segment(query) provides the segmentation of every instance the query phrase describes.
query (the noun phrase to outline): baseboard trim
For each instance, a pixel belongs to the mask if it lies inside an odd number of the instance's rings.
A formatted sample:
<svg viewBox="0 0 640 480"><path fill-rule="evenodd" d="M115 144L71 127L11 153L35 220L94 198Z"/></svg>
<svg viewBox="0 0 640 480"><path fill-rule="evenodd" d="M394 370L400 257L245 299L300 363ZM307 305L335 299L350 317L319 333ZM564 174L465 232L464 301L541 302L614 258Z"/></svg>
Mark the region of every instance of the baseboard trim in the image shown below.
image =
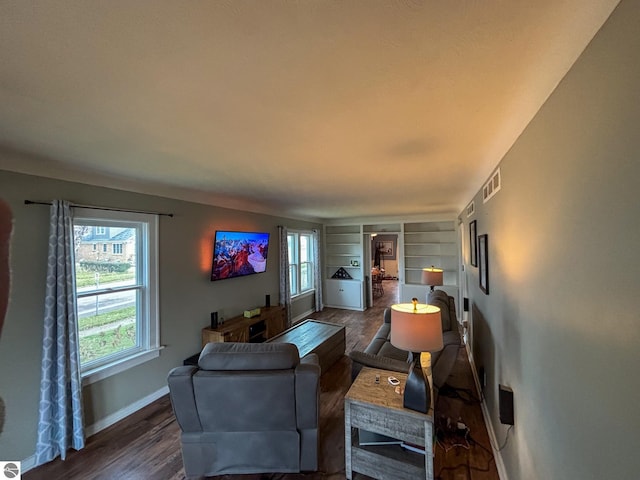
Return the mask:
<svg viewBox="0 0 640 480"><path fill-rule="evenodd" d="M109 415L89 426L85 427L85 437L88 438L114 424L132 414L150 404L169 393L169 386L164 386L158 390L117 411ZM24 474L36 466L36 456L34 454L29 457L21 461L21 469Z"/></svg>
<svg viewBox="0 0 640 480"><path fill-rule="evenodd" d="M85 434L86 438L90 437L95 434L105 429L148 405L169 393L168 386L165 386L160 389L119 410L99 420L93 424L85 428Z"/></svg>
<svg viewBox="0 0 640 480"><path fill-rule="evenodd" d="M498 443L488 409L484 397L480 403L481 409L488 434L498 474L501 480L508 480L508 477L505 468L501 453L498 449ZM478 392L482 392L481 386L472 353L470 349L469 344L465 344L472 373L476 387Z"/></svg>

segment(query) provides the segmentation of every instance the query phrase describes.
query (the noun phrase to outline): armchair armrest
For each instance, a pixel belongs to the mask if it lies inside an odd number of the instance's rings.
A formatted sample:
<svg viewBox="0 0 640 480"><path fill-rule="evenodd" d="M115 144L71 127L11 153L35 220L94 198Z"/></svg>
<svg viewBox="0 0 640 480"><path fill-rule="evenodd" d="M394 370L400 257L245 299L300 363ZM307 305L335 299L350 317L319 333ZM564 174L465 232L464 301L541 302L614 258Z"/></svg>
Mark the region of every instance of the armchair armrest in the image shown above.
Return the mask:
<svg viewBox="0 0 640 480"><path fill-rule="evenodd" d="M202 428L197 411L193 388L193 375L199 370L194 366L181 366L173 369L169 372L168 379L168 384L170 391L170 398L173 410L179 425L184 432L200 432Z"/></svg>
<svg viewBox="0 0 640 480"><path fill-rule="evenodd" d="M314 353L310 353L300 359L300 365L315 365L319 367L319 357Z"/></svg>
<svg viewBox="0 0 640 480"><path fill-rule="evenodd" d="M317 428L319 416L319 381L321 370L318 358L316 354L309 354L300 359L300 363L296 369L296 410L297 424L300 429Z"/></svg>

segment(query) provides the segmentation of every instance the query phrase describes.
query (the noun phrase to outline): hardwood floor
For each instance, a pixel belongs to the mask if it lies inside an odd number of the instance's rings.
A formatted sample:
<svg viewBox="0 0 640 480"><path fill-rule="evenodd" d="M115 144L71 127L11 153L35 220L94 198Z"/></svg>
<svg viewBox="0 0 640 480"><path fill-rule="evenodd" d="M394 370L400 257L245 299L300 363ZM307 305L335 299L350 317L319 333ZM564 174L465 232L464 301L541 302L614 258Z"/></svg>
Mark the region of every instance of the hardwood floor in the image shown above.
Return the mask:
<svg viewBox="0 0 640 480"><path fill-rule="evenodd" d="M75 479L178 480L185 479L180 449L179 428L172 413L169 400L166 396L88 439L86 447L78 452L70 451L65 462L58 459L23 474L23 480ZM496 480L498 476L465 349L461 347L457 362L447 388L441 392L436 407L436 428L437 438L434 463L435 478L442 480ZM242 480L344 479L344 396L351 383L351 363L346 355L321 376L320 413L320 470L314 473L300 474L228 475L212 478ZM346 325L346 352L365 348L382 321L382 313L385 307L395 302L397 297L397 281L384 280L384 296L376 299L375 306L362 313L328 308L310 317L317 319ZM465 436L446 431L446 418L462 422L470 428ZM369 478L356 473L354 479L363 480Z"/></svg>

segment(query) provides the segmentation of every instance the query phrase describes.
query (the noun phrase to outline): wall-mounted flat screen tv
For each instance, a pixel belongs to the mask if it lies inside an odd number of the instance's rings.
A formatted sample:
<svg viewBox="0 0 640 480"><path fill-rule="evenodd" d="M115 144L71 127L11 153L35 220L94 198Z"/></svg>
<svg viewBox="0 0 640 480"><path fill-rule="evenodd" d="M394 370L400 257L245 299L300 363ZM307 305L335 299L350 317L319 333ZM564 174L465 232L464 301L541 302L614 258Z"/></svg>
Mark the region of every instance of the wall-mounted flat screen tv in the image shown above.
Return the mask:
<svg viewBox="0 0 640 480"><path fill-rule="evenodd" d="M266 270L269 241L269 233L229 231L216 231L215 235L211 279L213 281L265 272Z"/></svg>

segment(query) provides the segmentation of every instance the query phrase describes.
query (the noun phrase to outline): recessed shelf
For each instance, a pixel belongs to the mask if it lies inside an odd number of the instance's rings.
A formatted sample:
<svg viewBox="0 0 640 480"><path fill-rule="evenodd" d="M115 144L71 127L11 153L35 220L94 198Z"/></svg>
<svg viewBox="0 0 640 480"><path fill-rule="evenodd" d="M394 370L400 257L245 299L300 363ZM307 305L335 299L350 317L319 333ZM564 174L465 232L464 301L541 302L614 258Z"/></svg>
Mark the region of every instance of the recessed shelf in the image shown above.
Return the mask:
<svg viewBox="0 0 640 480"><path fill-rule="evenodd" d="M340 268L347 270L352 277L354 281L361 281L363 277L362 267L352 265L352 262L358 262L361 266L362 262L362 230L360 225L329 225L325 227L325 250L324 254L325 264L324 278L328 280L337 280L332 278L336 270ZM339 304L343 301L333 300Z"/></svg>
<svg viewBox="0 0 640 480"><path fill-rule="evenodd" d="M443 221L406 223L403 230L404 250L403 257L404 285L412 288L425 287L421 282L421 274L423 269L432 265L443 269L445 286L457 287L458 251L457 234L454 221Z"/></svg>

